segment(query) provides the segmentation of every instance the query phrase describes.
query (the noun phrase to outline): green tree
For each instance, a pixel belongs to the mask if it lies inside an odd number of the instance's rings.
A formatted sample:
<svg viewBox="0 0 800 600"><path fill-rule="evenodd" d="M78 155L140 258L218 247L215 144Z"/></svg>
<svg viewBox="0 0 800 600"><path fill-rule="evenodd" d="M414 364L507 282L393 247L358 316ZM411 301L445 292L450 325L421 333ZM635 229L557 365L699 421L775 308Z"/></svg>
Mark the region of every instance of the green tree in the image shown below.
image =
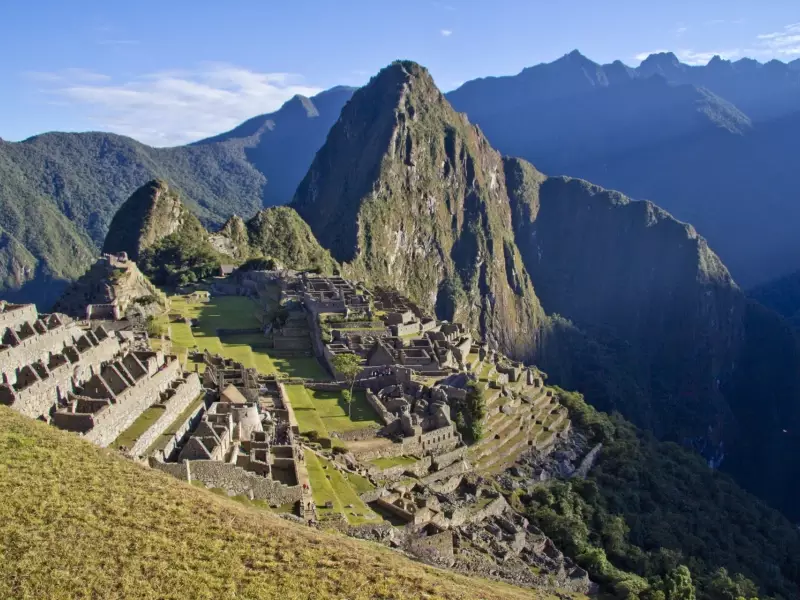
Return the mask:
<svg viewBox="0 0 800 600"><path fill-rule="evenodd" d="M349 393L344 395L345 401L348 406L348 416L351 416L353 395L353 388L357 377L362 370L361 359L358 355L351 353L344 353L333 356L332 365L337 373L340 375L350 384Z"/></svg>
<svg viewBox="0 0 800 600"><path fill-rule="evenodd" d="M663 587L664 595L667 600L696 600L696 594L690 571L685 565L681 565L668 573L664 580Z"/></svg>

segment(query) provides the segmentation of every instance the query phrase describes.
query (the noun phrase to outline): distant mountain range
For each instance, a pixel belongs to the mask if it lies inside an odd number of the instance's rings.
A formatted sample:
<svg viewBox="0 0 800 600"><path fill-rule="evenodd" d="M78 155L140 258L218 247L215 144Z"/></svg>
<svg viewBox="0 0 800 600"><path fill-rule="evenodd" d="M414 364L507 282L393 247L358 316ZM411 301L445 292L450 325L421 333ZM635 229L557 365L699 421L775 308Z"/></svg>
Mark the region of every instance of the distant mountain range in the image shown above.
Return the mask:
<svg viewBox="0 0 800 600"><path fill-rule="evenodd" d="M527 68L517 75L473 80L446 95L449 101L482 129L493 146L506 155L526 158L545 174L579 176L637 199L651 199L683 221L692 223L723 259L737 281L745 288L800 269L800 237L794 232L800 213L795 174L800 171L800 154L794 148L800 129L800 61L760 63L747 58L732 63L716 57L705 66L687 66L671 53L653 54L634 69L619 61L601 66L575 51L553 62ZM114 211L135 189L154 178L162 178L182 189L189 205L205 225L219 225L234 213L249 218L261 207L288 203L354 88L336 87L311 98L295 97L276 112L252 118L231 131L181 148L152 148L125 137L103 133L48 133L18 143L0 142L0 294L16 299L37 300L45 309L67 282L78 276L101 244ZM52 247L70 247L72 258L67 265Z"/></svg>
<svg viewBox="0 0 800 600"><path fill-rule="evenodd" d="M800 155L795 148L800 130L800 64L771 61L765 64L749 59L732 62L715 57L705 67L682 64L673 53L653 54L633 70L619 61L601 66L575 51L554 62L525 69L516 76L483 78L469 82L447 95L451 103L482 128L493 145L503 153L528 159L546 173L578 176L638 198L652 200L682 220L692 223L724 260L738 282L746 287L800 268L800 240L794 224L800 221L800 195L794 179L800 170Z"/></svg>

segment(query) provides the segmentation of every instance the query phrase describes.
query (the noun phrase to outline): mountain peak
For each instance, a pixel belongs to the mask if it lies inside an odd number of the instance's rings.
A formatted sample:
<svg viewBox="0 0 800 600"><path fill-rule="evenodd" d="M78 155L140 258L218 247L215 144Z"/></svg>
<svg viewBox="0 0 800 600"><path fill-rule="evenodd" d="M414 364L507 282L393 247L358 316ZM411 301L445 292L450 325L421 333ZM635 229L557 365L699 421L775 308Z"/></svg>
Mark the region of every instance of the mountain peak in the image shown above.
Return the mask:
<svg viewBox="0 0 800 600"><path fill-rule="evenodd" d="M138 260L142 251L179 229L188 214L177 192L171 189L165 181L156 179L145 184L138 189L124 202L115 215L110 224L103 248L104 253L113 254L125 251L132 260Z"/></svg>
<svg viewBox="0 0 800 600"><path fill-rule="evenodd" d="M283 115L291 113L295 114L297 116L304 116L309 118L318 117L319 113L312 99L302 95L297 94L289 100L280 108L278 112Z"/></svg>

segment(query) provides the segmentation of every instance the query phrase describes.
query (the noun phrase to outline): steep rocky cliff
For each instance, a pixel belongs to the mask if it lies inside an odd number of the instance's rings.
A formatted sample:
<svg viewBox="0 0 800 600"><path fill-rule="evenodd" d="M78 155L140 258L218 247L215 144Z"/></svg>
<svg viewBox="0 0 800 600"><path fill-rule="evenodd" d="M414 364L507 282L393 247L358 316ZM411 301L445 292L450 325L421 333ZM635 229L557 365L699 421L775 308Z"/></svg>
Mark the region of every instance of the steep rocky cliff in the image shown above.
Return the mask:
<svg viewBox="0 0 800 600"><path fill-rule="evenodd" d="M506 177L511 199L517 244L547 313L564 316L595 340L604 340L613 350L618 367L638 390L594 395L608 400L605 409L620 409L660 434L697 434L699 424L716 425L728 412L718 384L730 376L742 338L743 296L720 260L691 226L679 222L650 202L633 202L617 192L608 191L581 180L566 178L546 178L525 161L506 159ZM570 383L579 382L567 375L570 369L585 370L590 366L581 358L566 359L564 339L555 339L541 360ZM608 376L609 386L621 386Z"/></svg>
<svg viewBox="0 0 800 600"><path fill-rule="evenodd" d="M113 253L126 252L131 260L137 260L142 252L162 239L179 230L187 219L194 218L185 208L177 192L171 189L164 180L153 180L139 188L118 210L112 220L103 247L103 253Z"/></svg>
<svg viewBox="0 0 800 600"><path fill-rule="evenodd" d="M518 357L530 357L535 353L544 316L515 244L501 156L491 148L481 132L450 107L425 69L409 61L392 63L355 94L343 111L294 196L293 206L308 223L321 244L328 249L350 275L376 284L395 286L440 317L467 322L500 347Z"/></svg>

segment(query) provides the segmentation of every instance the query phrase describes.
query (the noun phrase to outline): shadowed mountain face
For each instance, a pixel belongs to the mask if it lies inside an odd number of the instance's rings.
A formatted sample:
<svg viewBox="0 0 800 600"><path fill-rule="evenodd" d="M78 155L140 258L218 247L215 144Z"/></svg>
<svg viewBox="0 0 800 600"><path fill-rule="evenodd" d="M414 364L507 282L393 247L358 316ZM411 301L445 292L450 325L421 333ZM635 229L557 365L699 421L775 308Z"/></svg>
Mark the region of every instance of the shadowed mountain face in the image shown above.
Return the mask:
<svg viewBox="0 0 800 600"><path fill-rule="evenodd" d="M0 245L0 296L39 303L46 310L60 292L46 293L50 280L73 279L89 266L97 247L101 246L114 212L132 193L151 179L160 178L182 190L187 206L205 225L218 226L234 213L249 217L263 207L288 202L351 92L351 88L335 88L311 98L296 97L275 113L256 117L228 133L192 145L173 148L152 148L125 137L103 133L50 133L17 143L0 141L0 202L4 215ZM49 249L54 245L74 249L63 256Z"/></svg>
<svg viewBox="0 0 800 600"><path fill-rule="evenodd" d="M601 66L574 52L554 62L525 69L516 76L474 80L447 95L456 109L466 112L501 152L530 160L547 173L579 176L638 198L652 200L682 220L692 223L717 251L740 283L748 286L800 267L800 239L787 225L800 217L800 206L794 181L799 156L791 148L800 118L800 76L796 66L773 61L764 65L747 59L733 63L716 58L703 68L681 64L673 54L652 55L634 70L618 62Z"/></svg>

